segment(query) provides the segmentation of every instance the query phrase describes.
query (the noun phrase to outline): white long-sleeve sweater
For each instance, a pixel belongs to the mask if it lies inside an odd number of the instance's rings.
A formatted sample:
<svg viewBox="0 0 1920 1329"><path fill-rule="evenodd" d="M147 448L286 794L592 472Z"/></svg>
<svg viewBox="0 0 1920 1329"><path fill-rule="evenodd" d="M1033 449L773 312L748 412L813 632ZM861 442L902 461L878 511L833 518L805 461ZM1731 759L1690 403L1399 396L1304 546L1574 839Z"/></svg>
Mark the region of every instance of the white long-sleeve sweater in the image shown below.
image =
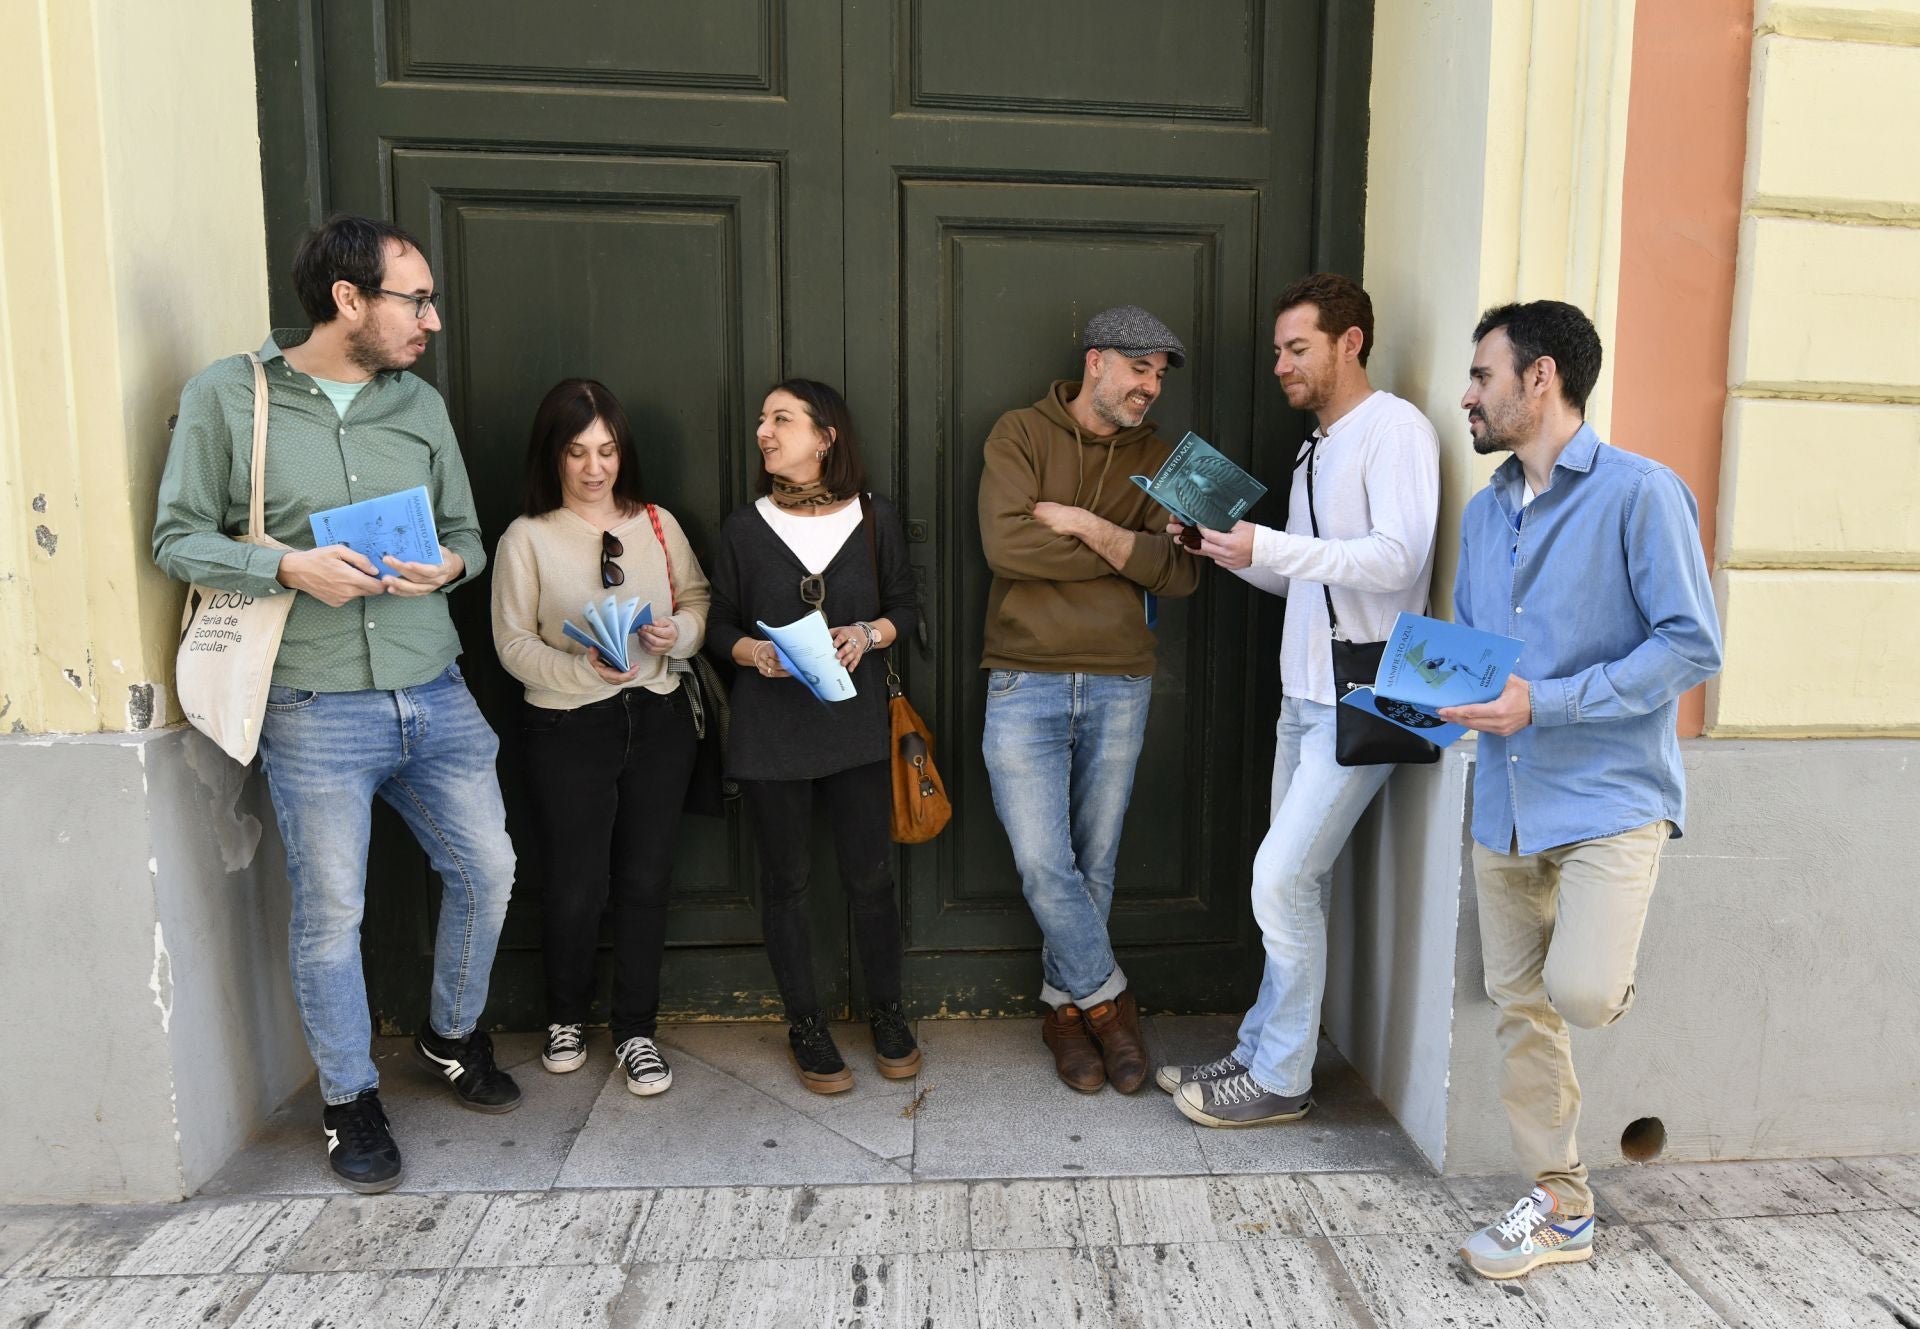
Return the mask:
<svg viewBox="0 0 1920 1329"><path fill-rule="evenodd" d="M1387 392L1377 391L1326 430L1315 430L1319 442L1312 487L1321 538L1315 539L1310 521L1306 462L1294 471L1286 530L1256 527L1251 567L1236 574L1258 588L1287 597L1280 664L1284 694L1328 705L1336 704L1324 584L1330 588L1342 640L1384 640L1399 611L1427 612L1439 496L1438 445L1434 428L1415 406Z"/></svg>

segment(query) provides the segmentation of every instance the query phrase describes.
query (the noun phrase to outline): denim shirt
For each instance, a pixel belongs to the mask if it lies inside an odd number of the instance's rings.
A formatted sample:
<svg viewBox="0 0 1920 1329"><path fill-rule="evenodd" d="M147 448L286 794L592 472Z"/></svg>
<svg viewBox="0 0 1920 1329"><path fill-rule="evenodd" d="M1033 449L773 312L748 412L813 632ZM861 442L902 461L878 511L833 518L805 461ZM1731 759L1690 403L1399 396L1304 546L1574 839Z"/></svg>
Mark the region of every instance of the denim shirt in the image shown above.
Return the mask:
<svg viewBox="0 0 1920 1329"><path fill-rule="evenodd" d="M1719 622L1701 547L1696 502L1678 475L1657 462L1608 446L1584 423L1556 462L1550 488L1523 507L1524 475L1517 457L1504 462L1466 508L1455 594L1456 621L1525 642L1514 673L1532 684L1532 722L1512 736L1479 735L1472 822L1473 839L1495 852L1524 854L1619 833L1665 818L1683 827L1684 779L1676 727L1678 698L1720 670Z"/></svg>

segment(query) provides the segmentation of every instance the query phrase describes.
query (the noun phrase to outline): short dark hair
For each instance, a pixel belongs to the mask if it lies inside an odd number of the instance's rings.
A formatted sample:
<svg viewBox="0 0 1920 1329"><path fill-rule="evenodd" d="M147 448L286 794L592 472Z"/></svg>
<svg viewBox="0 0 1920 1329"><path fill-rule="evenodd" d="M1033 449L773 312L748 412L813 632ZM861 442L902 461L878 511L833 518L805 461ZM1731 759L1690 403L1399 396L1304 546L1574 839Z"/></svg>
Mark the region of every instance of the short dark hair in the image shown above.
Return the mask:
<svg viewBox="0 0 1920 1329"><path fill-rule="evenodd" d="M605 424L618 448L619 464L612 495L623 513L633 513L645 504L636 448L626 413L616 396L599 381L572 377L556 384L545 396L535 414L527 452L524 511L527 516L538 516L564 506L561 472L568 445L597 420Z"/></svg>
<svg viewBox="0 0 1920 1329"><path fill-rule="evenodd" d="M1366 365L1374 340L1374 315L1370 297L1359 284L1341 274L1321 272L1300 278L1284 289L1274 302L1273 315L1275 319L1294 307L1310 303L1316 308L1318 329L1338 340L1348 328L1357 327L1362 331L1362 341L1358 356L1360 365Z"/></svg>
<svg viewBox="0 0 1920 1329"><path fill-rule="evenodd" d="M339 313L332 287L344 279L363 289L372 290L383 286L389 240L423 253L423 247L408 231L385 221L337 212L305 237L293 258L292 279L302 308L315 327L331 322Z"/></svg>
<svg viewBox="0 0 1920 1329"><path fill-rule="evenodd" d="M834 441L823 463L822 483L836 499L850 497L866 491L867 472L860 454L849 407L840 393L829 384L804 378L791 378L768 387L766 395L780 390L794 396L804 405L813 424L822 431L833 430ZM772 491L772 476L763 467L756 479L756 492L764 496Z"/></svg>
<svg viewBox="0 0 1920 1329"><path fill-rule="evenodd" d="M1563 400L1582 416L1602 366L1603 348L1595 326L1579 308L1561 301L1539 300L1526 303L1509 303L1486 310L1475 327L1472 340L1476 344L1492 331L1504 328L1513 349L1515 374L1523 376L1529 367L1544 356L1555 360Z"/></svg>

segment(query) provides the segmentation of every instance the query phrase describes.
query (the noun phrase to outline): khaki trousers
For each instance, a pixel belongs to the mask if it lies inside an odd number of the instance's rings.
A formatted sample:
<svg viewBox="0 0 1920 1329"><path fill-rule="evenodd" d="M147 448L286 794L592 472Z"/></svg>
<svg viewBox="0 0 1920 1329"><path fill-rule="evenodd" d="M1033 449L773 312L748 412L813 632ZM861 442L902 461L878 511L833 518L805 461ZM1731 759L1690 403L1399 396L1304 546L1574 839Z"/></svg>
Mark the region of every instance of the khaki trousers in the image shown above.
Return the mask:
<svg viewBox="0 0 1920 1329"><path fill-rule="evenodd" d="M1572 1061L1569 1025L1594 1029L1616 1022L1631 1006L1639 945L1663 847L1674 826L1663 819L1617 835L1577 842L1529 855L1495 853L1476 843L1473 848L1486 987L1498 1010L1497 1034L1504 1052L1501 1098L1508 1114L1514 1147L1523 1167L1556 1196L1564 1213L1577 1216L1593 1212L1593 1198L1575 1140L1581 1099Z"/></svg>

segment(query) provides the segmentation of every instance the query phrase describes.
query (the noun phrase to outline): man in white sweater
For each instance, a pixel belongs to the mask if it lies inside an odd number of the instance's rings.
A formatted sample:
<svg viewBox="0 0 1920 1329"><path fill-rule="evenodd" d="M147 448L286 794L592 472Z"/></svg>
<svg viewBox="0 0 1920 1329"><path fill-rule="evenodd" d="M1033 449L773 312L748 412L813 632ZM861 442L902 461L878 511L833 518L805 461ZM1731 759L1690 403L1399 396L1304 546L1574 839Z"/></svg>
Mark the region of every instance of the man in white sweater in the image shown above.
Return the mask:
<svg viewBox="0 0 1920 1329"><path fill-rule="evenodd" d="M1270 826L1252 865L1252 902L1266 954L1262 985L1231 1052L1206 1065L1161 1067L1156 1078L1186 1116L1204 1126L1241 1127L1298 1120L1311 1108L1311 1080L1326 973L1326 924L1333 866L1356 821L1394 768L1388 765L1345 767L1335 762L1336 695L1329 640L1381 641L1399 612L1426 610L1439 497L1437 442L1434 428L1412 404L1371 386L1365 367L1374 337L1371 300L1357 284L1337 274L1314 274L1293 284L1275 301L1274 372L1291 407L1315 414L1319 426L1300 448L1284 531L1239 521L1231 531L1204 531L1198 553L1265 591L1287 597L1280 666L1284 693L1273 768ZM1338 628L1329 625L1329 597Z"/></svg>

